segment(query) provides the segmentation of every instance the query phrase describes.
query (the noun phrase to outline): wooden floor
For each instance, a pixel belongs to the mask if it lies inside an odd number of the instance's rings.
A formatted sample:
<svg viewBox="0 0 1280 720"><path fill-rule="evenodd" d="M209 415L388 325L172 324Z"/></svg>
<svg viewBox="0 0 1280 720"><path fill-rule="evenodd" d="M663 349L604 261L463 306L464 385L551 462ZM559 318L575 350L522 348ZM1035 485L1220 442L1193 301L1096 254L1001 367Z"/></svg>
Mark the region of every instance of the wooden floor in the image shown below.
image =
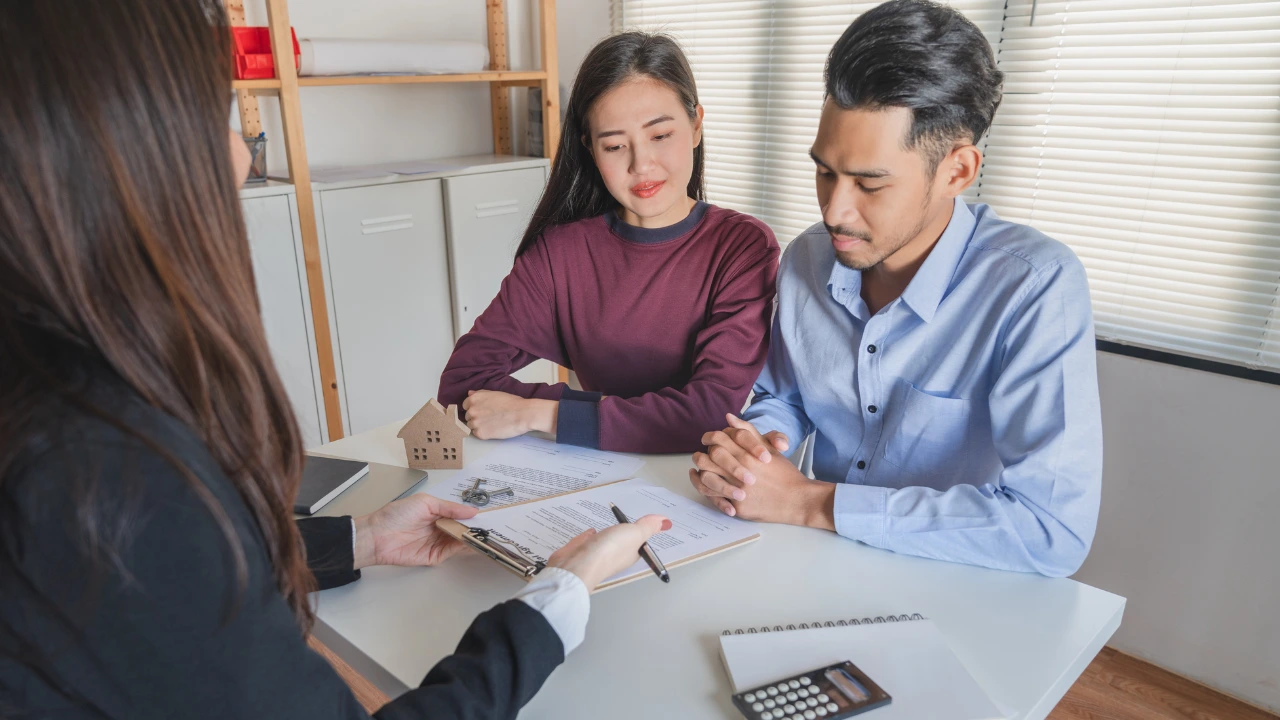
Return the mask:
<svg viewBox="0 0 1280 720"><path fill-rule="evenodd" d="M1146 662L1110 648L1104 648L1050 715L1048 720L1278 720L1276 716Z"/></svg>
<svg viewBox="0 0 1280 720"><path fill-rule="evenodd" d="M1050 715L1048 720L1280 720L1280 716L1268 713L1138 659L1105 647ZM371 713L387 701L387 697L313 638L310 644L329 660L351 687L362 705Z"/></svg>

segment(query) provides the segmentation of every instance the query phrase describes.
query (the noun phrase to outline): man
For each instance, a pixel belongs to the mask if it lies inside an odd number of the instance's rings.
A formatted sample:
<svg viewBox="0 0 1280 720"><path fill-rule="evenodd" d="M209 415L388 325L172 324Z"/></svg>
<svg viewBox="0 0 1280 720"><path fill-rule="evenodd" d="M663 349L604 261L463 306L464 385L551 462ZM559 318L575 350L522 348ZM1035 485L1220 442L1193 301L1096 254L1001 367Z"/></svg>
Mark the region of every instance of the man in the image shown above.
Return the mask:
<svg viewBox="0 0 1280 720"><path fill-rule="evenodd" d="M1085 271L1070 249L1031 228L1002 220L986 205L967 205L959 196L977 177L983 154L975 145L990 125L1001 97L1001 81L990 47L976 27L954 9L919 0L893 0L866 13L850 26L830 52L826 69L826 98L812 152L823 222L802 233L786 251L778 276L778 300L769 355L744 422L730 416L730 428L703 436L709 452L695 454L691 481L726 513L748 519L814 526L894 552L1063 577L1077 571L1093 540L1100 498L1102 445L1093 326ZM813 481L780 455L813 433Z"/></svg>

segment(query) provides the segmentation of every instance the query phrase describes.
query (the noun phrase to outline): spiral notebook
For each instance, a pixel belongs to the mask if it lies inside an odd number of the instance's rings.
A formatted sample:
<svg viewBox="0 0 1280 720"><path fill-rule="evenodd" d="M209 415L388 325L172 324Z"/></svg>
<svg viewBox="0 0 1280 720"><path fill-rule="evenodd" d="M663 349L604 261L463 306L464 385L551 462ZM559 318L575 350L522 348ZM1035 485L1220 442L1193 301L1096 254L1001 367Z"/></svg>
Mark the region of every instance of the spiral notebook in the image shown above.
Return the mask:
<svg viewBox="0 0 1280 720"><path fill-rule="evenodd" d="M867 720L1001 720L1006 717L966 670L934 623L917 614L909 614L726 630L721 637L721 657L736 693L817 668L849 660L894 698L891 704L868 713Z"/></svg>

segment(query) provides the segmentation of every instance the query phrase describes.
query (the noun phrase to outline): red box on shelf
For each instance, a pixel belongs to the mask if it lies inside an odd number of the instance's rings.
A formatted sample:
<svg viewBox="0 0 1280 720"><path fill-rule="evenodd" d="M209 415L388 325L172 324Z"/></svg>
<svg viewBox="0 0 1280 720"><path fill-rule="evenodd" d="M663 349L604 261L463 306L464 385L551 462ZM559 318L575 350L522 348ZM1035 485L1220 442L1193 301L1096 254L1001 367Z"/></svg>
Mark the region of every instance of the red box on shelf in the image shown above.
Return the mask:
<svg viewBox="0 0 1280 720"><path fill-rule="evenodd" d="M271 47L269 27L233 27L235 77L240 80L269 79L276 77ZM300 49L294 29L290 28L296 67L300 66Z"/></svg>

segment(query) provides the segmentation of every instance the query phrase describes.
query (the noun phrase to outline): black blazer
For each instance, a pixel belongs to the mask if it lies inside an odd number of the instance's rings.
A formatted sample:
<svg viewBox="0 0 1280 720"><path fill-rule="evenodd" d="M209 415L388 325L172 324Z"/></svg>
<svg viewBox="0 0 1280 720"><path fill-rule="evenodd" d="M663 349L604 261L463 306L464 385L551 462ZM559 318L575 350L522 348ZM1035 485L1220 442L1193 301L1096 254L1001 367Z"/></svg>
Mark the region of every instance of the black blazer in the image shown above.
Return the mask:
<svg viewBox="0 0 1280 720"><path fill-rule="evenodd" d="M0 717L208 719L253 718L291 719L359 718L368 717L340 677L323 658L311 651L275 584L261 536L245 504L198 438L185 426L126 393L117 393L109 411L156 444L161 452L107 422L67 409L57 432L26 451L0 487L0 631ZM374 715L379 718L513 718L564 658L561 640L542 614L514 599L481 613L462 637L455 653L438 662L418 688L390 702ZM325 587L352 581L350 520L321 518L300 523L311 561L324 567L317 577ZM83 527L68 499L72 482L88 482L113 521L99 531L120 552L116 558L84 543ZM244 549L247 571L241 587L232 555L217 522L165 454L190 468L223 508Z"/></svg>

